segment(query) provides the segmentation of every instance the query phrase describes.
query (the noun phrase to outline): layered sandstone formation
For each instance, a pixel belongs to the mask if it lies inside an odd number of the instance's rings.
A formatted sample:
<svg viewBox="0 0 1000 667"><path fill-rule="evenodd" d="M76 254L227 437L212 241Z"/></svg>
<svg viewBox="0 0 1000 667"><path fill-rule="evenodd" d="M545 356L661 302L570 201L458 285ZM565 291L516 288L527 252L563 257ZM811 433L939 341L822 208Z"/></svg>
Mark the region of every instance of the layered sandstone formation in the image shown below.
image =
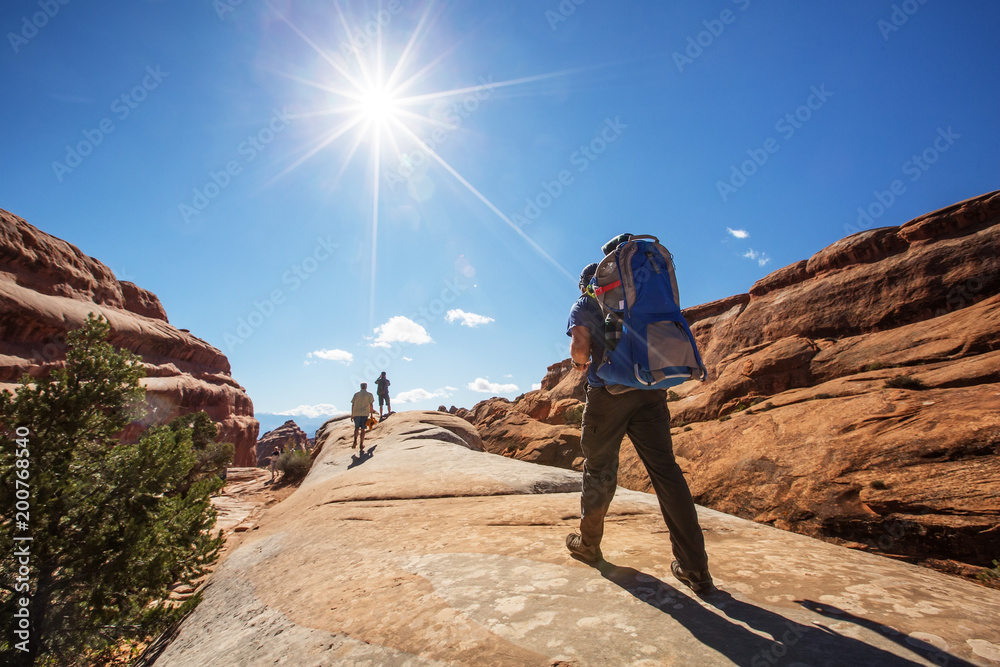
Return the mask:
<svg viewBox="0 0 1000 667"><path fill-rule="evenodd" d="M306 451L309 446L309 439L306 433L292 420L287 420L284 424L260 437L255 446L255 454L258 467L267 465L266 459L270 456L276 447L284 451L289 451L295 449Z"/></svg>
<svg viewBox="0 0 1000 667"><path fill-rule="evenodd" d="M351 447L353 429L346 418L331 422L317 434L318 456L300 488L257 520L213 574L202 601L155 664L160 667L254 665L507 665L511 666L666 665L995 665L1000 659L1000 593L882 557L853 551L702 508L698 509L719 592L699 599L670 575L670 546L654 496L620 489L609 513L603 562L592 568L569 557L563 539L578 523L580 474L483 453L477 432L464 420L434 411L393 414L365 438L374 453L361 459Z"/></svg>
<svg viewBox="0 0 1000 667"><path fill-rule="evenodd" d="M991 193L930 213L905 224L858 233L758 281L749 292L684 310L710 372L709 382L681 384L670 397L674 445L698 502L745 518L971 575L1000 555L1000 324L1000 193ZM562 362L551 367L542 388L513 403L494 398L460 414L481 428L489 451L578 468L580 453L572 448L572 433L552 432L567 399L582 399L583 376ZM648 478L627 439L622 451L620 482L633 489L649 490Z"/></svg>
<svg viewBox="0 0 1000 667"><path fill-rule="evenodd" d="M146 373L143 382L151 408L147 421L163 422L181 414L204 410L219 426L219 437L236 445L236 465L255 465L254 449L258 428L251 401L242 387L231 377L229 361L219 350L187 332L171 326L157 296L129 282L118 281L107 266L81 252L77 247L43 232L14 215L0 209L0 389L13 389L24 374L37 377L65 362L65 333L82 326L90 312L107 318L112 329L110 343L141 356ZM135 424L125 436L135 435L143 426Z"/></svg>

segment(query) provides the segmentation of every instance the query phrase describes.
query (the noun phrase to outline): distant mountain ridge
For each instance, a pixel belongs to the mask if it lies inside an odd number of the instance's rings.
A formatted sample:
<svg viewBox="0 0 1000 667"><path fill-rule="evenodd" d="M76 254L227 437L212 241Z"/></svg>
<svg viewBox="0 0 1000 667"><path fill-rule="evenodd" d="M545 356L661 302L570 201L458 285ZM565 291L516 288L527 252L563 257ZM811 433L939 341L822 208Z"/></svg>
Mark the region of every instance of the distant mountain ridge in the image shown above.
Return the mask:
<svg viewBox="0 0 1000 667"><path fill-rule="evenodd" d="M305 416L260 412L254 416L260 422L260 433L263 434L278 428L288 420L292 420L306 433L309 438L315 438L315 432L325 423L335 416L303 417Z"/></svg>

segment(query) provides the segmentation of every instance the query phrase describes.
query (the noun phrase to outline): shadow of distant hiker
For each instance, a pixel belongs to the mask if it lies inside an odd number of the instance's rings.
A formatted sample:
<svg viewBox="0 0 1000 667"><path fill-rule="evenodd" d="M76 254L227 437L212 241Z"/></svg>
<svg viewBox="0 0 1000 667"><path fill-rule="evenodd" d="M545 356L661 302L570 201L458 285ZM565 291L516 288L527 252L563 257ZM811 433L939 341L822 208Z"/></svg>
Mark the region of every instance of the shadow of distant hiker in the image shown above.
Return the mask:
<svg viewBox="0 0 1000 667"><path fill-rule="evenodd" d="M373 445L366 450L363 450L359 453L352 454L352 462L349 464L348 469L353 468L372 458L374 450L378 445Z"/></svg>
<svg viewBox="0 0 1000 667"><path fill-rule="evenodd" d="M737 600L725 591L718 591L700 596L702 602L720 611L722 616L704 607L656 577L629 567L620 567L604 561L597 566L603 577L627 591L638 599L670 616L690 632L695 639L739 665L771 665L796 662L812 665L838 665L884 667L900 667L920 664L853 638L841 635L828 628L807 626L765 609ZM757 633L768 634L773 640Z"/></svg>
<svg viewBox="0 0 1000 667"><path fill-rule="evenodd" d="M975 667L973 664L931 644L906 635L901 632L877 622L857 616L835 606L810 600L797 600L796 603L813 612L838 621L850 622L870 630L909 650L919 654L934 664L961 667Z"/></svg>

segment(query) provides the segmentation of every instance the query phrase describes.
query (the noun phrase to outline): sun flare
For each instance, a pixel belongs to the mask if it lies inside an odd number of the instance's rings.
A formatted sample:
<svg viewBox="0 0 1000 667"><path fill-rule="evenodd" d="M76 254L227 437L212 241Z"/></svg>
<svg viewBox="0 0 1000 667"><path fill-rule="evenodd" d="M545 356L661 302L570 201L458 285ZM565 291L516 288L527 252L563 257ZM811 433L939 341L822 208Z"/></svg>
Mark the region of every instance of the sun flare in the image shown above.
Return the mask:
<svg viewBox="0 0 1000 667"><path fill-rule="evenodd" d="M496 89L523 85L566 75L569 71L554 72L496 82L486 81L476 84L415 94L411 92L450 53L451 48L424 63L418 62L418 46L424 39L430 13L428 8L391 66L385 67L385 45L380 31L368 53L356 49L348 62L335 52L323 48L279 11L278 17L309 46L331 68L324 76L312 80L296 75L287 75L298 82L333 95L337 99L327 107L304 113L299 117L329 117L332 125L276 178L281 178L345 135L353 134L354 138L344 155L339 174L343 173L367 138L371 151L372 177L372 234L369 320L374 314L380 190L382 164L403 165L415 151L448 173L498 217L507 227L557 270L570 279L575 278L448 162L421 136L429 129L445 133L457 130L457 126L430 112L430 107L472 99L478 106L478 94L490 94ZM354 34L339 4L334 1L345 34Z"/></svg>

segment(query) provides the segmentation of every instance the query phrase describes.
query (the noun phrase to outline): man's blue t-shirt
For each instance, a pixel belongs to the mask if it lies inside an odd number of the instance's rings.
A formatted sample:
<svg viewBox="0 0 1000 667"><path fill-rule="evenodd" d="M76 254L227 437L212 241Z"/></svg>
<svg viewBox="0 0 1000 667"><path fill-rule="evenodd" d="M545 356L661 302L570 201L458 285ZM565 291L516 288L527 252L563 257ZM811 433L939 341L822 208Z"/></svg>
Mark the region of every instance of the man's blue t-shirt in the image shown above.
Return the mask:
<svg viewBox="0 0 1000 667"><path fill-rule="evenodd" d="M583 295L575 302L570 312L567 329L567 335L572 336L571 330L575 326L586 326L590 332L591 350L591 361L587 374L588 382L591 386L598 387L605 386L605 382L597 376L596 371L603 358L605 348L604 343L604 318L599 304L594 298L587 295Z"/></svg>

